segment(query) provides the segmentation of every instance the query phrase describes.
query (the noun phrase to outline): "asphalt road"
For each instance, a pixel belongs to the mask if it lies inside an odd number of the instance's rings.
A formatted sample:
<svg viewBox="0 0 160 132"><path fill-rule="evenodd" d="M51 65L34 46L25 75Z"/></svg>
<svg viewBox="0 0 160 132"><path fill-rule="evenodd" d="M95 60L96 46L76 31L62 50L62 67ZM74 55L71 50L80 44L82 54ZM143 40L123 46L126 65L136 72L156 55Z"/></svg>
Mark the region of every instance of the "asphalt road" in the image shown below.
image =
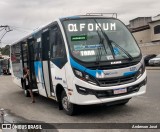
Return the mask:
<svg viewBox="0 0 160 132"><path fill-rule="evenodd" d="M58 110L58 106L56 102L50 99L45 98L41 96L36 96L36 102L35 104L31 104L31 98L24 97L23 92L19 87L12 82L11 76L0 76L0 108L3 108L9 110L16 115L23 117L30 120L43 121L49 123L160 123L160 70L148 70L147 72L148 78L147 93L144 95L133 98L130 101L127 105L121 106L107 106L103 105L93 106L82 107L79 114L75 116L69 116L65 114L62 110L60 111ZM124 131L122 130L115 130L116 131ZM110 130L110 131L114 131L114 130Z"/></svg>

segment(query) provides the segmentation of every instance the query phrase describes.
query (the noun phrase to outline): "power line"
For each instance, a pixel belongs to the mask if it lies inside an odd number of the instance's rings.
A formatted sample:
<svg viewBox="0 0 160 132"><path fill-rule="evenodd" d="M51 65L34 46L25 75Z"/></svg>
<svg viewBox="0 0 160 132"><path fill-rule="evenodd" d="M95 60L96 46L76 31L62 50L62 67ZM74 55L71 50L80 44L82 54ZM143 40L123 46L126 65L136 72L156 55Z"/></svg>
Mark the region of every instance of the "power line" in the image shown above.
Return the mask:
<svg viewBox="0 0 160 132"><path fill-rule="evenodd" d="M0 43L3 37L4 37L7 32L7 30L2 36L0 39Z"/></svg>
<svg viewBox="0 0 160 132"><path fill-rule="evenodd" d="M6 28L2 28L0 31L4 30Z"/></svg>
<svg viewBox="0 0 160 132"><path fill-rule="evenodd" d="M22 33L28 33L34 30L30 28L27 28L21 27L10 25L1 25L0 28L0 32L3 31L5 32L2 32L1 36L0 34L0 45L2 42L2 40L7 33L14 30L18 31ZM1 30L1 28L2 28L2 29Z"/></svg>
<svg viewBox="0 0 160 132"><path fill-rule="evenodd" d="M4 27L3 28L9 27L7 26L9 25L4 25L2 26L1 24L0 28Z"/></svg>
<svg viewBox="0 0 160 132"><path fill-rule="evenodd" d="M12 29L25 33L28 33L30 31L25 30L12 27Z"/></svg>
<svg viewBox="0 0 160 132"><path fill-rule="evenodd" d="M2 28L0 31L4 30L5 31L0 39L0 44L2 39L8 32L12 31L8 25L1 25L0 28Z"/></svg>

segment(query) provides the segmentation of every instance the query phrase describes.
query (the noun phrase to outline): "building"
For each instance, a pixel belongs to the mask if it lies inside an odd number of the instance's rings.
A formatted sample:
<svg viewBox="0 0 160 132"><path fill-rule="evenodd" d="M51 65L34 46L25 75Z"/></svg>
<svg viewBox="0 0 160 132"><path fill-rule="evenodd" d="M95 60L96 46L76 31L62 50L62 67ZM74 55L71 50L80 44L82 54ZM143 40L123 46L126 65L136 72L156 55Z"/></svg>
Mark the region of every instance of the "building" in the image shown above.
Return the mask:
<svg viewBox="0 0 160 132"><path fill-rule="evenodd" d="M156 16L152 18L153 17L138 17L132 20L130 20L129 25L130 26L128 26L130 30L136 39L138 43L143 43L160 42L160 14Z"/></svg>
<svg viewBox="0 0 160 132"><path fill-rule="evenodd" d="M160 42L160 14L155 17L153 17L153 19L149 24L151 31L151 42Z"/></svg>
<svg viewBox="0 0 160 132"><path fill-rule="evenodd" d="M160 14L156 16L152 18L153 17L138 17L132 20L130 20L128 27L132 33L136 40L138 42L143 54L145 55L150 54L160 54Z"/></svg>

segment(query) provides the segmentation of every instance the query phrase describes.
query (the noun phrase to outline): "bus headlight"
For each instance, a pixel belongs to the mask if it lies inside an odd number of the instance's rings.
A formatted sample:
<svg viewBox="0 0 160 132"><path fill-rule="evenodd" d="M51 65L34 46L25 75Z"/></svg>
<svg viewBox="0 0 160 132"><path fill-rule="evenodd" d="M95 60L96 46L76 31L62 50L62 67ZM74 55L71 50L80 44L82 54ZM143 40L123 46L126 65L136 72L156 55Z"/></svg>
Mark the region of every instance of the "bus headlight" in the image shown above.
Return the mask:
<svg viewBox="0 0 160 132"><path fill-rule="evenodd" d="M91 84L96 85L97 85L97 83L95 79L91 76L86 73L85 73L73 68L74 73L76 77Z"/></svg>
<svg viewBox="0 0 160 132"><path fill-rule="evenodd" d="M145 70L145 65L143 63L137 72L137 77L135 78L139 79L143 74Z"/></svg>
<svg viewBox="0 0 160 132"><path fill-rule="evenodd" d="M83 77L83 75L81 71L75 70L74 70L76 75L80 77Z"/></svg>

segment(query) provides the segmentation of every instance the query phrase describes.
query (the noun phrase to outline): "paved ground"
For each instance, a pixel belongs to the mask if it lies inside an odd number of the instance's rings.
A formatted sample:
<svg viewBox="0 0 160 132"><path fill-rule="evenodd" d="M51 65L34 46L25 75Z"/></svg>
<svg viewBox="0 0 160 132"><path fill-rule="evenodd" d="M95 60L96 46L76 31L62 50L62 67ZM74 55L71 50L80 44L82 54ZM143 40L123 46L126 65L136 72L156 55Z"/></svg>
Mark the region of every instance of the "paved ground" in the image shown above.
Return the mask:
<svg viewBox="0 0 160 132"><path fill-rule="evenodd" d="M149 70L159 70L160 72L160 66L147 66L146 69Z"/></svg>
<svg viewBox="0 0 160 132"><path fill-rule="evenodd" d="M108 107L104 105L100 106L93 106L85 107L81 108L80 113L79 115L75 116L69 116L63 113L63 111L59 111L57 103L52 100L44 98L45 97L40 96L36 96L36 103L34 104L30 104L31 99L29 98L24 97L23 92L20 88L13 83L10 76L6 76L0 77L0 108L4 108L7 109L16 115L18 115L25 118L30 120L43 121L49 123L160 123L160 70L149 70L147 71L148 77L148 82L147 93L144 95L131 99L129 103L127 105L123 106L114 106ZM109 130L112 131L124 131L122 130ZM95 130L87 130L90 131L97 131Z"/></svg>

